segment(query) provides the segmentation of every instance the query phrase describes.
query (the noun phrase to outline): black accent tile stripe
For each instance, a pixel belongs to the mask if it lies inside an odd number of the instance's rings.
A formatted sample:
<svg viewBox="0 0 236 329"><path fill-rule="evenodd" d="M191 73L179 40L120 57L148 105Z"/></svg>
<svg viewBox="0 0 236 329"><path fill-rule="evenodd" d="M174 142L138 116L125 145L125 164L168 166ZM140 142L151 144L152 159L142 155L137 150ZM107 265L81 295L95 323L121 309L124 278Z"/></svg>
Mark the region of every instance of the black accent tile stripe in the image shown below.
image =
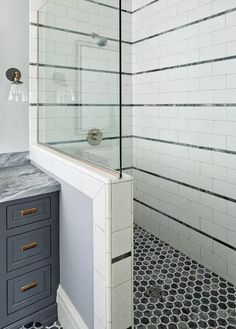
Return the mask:
<svg viewBox="0 0 236 329"><path fill-rule="evenodd" d="M124 75L134 76L137 75L146 74L164 71L169 70L178 69L184 67L194 66L206 64L210 64L225 61L231 60L235 60L236 59L236 55L231 55L233 56L228 56L211 59L206 60L197 62L194 62L176 65L162 67L144 71L139 71L134 73L126 72L122 72L121 74ZM39 64L31 62L30 65L31 66L47 67L54 68L71 70L82 71L87 71L92 72L103 73L120 74L118 71L105 70L101 70L86 68L75 66L57 65L51 64L39 63ZM168 106L165 104L134 104L131 106ZM172 106L176 106L173 104L169 105ZM196 106L196 103L195 105L193 104L192 106ZM190 106L190 104L187 105Z"/></svg>
<svg viewBox="0 0 236 329"><path fill-rule="evenodd" d="M206 60L195 62L188 63L177 65L168 66L160 68L153 69L144 71L140 71L135 73L132 74L134 75L138 75L151 73L163 71L168 70L177 69L185 67L195 66L199 65L208 64L225 61L232 60L236 59L236 55L231 55L233 56L229 56L217 58Z"/></svg>
<svg viewBox="0 0 236 329"><path fill-rule="evenodd" d="M149 6L154 3L160 1L158 0L152 0L151 2L136 9L137 10L132 11L125 9L121 9L122 12L125 12L131 14L136 13L138 11L142 10L144 8ZM99 5L105 7L116 10L119 10L119 7L114 6L100 2L101 1L89 0L85 0L85 1Z"/></svg>
<svg viewBox="0 0 236 329"><path fill-rule="evenodd" d="M174 145L186 147L193 148L210 151L223 153L232 154L236 155L236 151L223 149L218 149L216 148L203 146L199 145L184 143L172 141L159 139L152 138L139 136L133 135L133 138L150 141L157 142Z"/></svg>
<svg viewBox="0 0 236 329"><path fill-rule="evenodd" d="M227 10L199 19L189 23L184 24L174 28L169 29L141 39L139 39L133 42L129 41L126 41L122 40L123 43L126 43L131 45L133 44L137 44L144 41L149 40L156 37L182 29L192 25L198 24L205 21L233 12L236 10L236 8L232 8ZM63 32L74 33L86 36L90 36L90 34L73 30L60 28L61 27L55 27L48 25L31 22L30 24L33 26L37 26L44 28L50 28L56 30L62 31ZM160 0L154 0L149 3L141 7L136 9L132 12L128 10L122 9L122 12L127 12L125 13L133 14L159 1ZM86 1L98 4L102 6L117 10L120 8L92 0L86 0ZM118 41L118 39L112 38L106 38L109 40L114 41Z"/></svg>
<svg viewBox="0 0 236 329"><path fill-rule="evenodd" d="M236 251L236 247L233 246L223 241L216 238L211 235L184 222L174 217L147 204L135 198L134 197L134 201L148 208L165 216L173 220L178 223L183 225L213 240L216 242L221 244L228 248L232 249L232 250Z"/></svg>
<svg viewBox="0 0 236 329"><path fill-rule="evenodd" d="M232 12L236 11L236 7L235 7L231 9L230 9L202 18L189 23L184 24L177 27L166 30L141 39L134 41L133 44L137 44L141 42L155 38L168 33L172 32L188 27L192 25L198 24L205 21L213 19L220 16L228 14ZM148 6L149 5L142 6L139 10L144 8ZM149 4L150 6L153 2L154 3L158 1L154 1ZM137 9L136 11L138 11Z"/></svg>
<svg viewBox="0 0 236 329"><path fill-rule="evenodd" d="M116 257L112 259L112 264L116 263L127 258L132 256L132 252L130 252L132 251L128 252L119 256Z"/></svg>
<svg viewBox="0 0 236 329"><path fill-rule="evenodd" d="M194 62L183 64L170 66L143 71L141 71L134 73L126 72L122 72L122 75L127 75L132 76L144 74L148 74L168 70L177 69L185 67L195 66L199 65L208 64L236 59L236 55L232 55L232 56L223 57L196 62ZM119 71L105 70L94 69L86 68L71 66L58 65L41 63L38 64L31 61L30 66L48 67L51 68L64 69L80 71L85 71L101 73L119 74ZM129 106L203 106L205 105L195 104L133 104ZM214 105L214 103L213 102L212 106L221 106L219 105Z"/></svg>
<svg viewBox="0 0 236 329"><path fill-rule="evenodd" d="M202 188L179 181L168 177L157 174L153 172L148 171L140 168L134 167L132 168L138 171L155 177L168 181L175 183L179 185L187 187L198 191L204 193L209 194L216 197L235 203L236 203L236 199L231 198L224 195L213 192Z"/></svg>
<svg viewBox="0 0 236 329"><path fill-rule="evenodd" d="M85 106L96 107L117 107L120 105L118 104L108 104L84 103L30 103L30 106L34 107L35 106L43 107L45 106L49 107L52 106L59 107L63 106L72 107L81 107Z"/></svg>
<svg viewBox="0 0 236 329"><path fill-rule="evenodd" d="M96 4L100 5L104 7L106 7L112 9L119 10L119 8L115 6L109 5L98 1L90 0L85 0L85 1ZM132 14L132 12L128 10L124 9L121 9L123 13L124 12L131 14Z"/></svg>
<svg viewBox="0 0 236 329"><path fill-rule="evenodd" d="M53 142L49 142L46 144L53 145L67 144L71 144L78 143L87 142L87 139L79 139L77 140L61 141ZM105 137L104 136L103 141L110 140L116 140L120 138L119 136L113 136L109 137ZM133 137L130 135L126 135L128 136L122 136L122 138L129 138Z"/></svg>
<svg viewBox="0 0 236 329"><path fill-rule="evenodd" d="M211 59L202 61L188 63L177 65L170 66L143 71L139 71L134 73L126 72L122 72L122 75L126 75L133 76L137 75L153 73L158 72L186 67L201 65L206 64L210 64L223 61L234 60L236 59L236 55L231 55L233 56L228 56L224 57ZM102 73L119 74L119 72L118 71L106 70L102 70L86 68L70 66L57 65L51 64L39 63L39 67L46 67L62 69L74 70L83 71L89 71L93 72ZM37 66L37 63L31 62L30 65L33 66ZM133 104L132 106L145 106L145 104L141 104L137 105ZM153 103L153 106L158 105ZM152 104L149 104L149 106L152 105ZM164 106L165 104L161 105Z"/></svg>
<svg viewBox="0 0 236 329"><path fill-rule="evenodd" d="M236 103L193 103L195 104L188 103L190 104L182 103L177 103L173 104L173 103L166 104L162 103L164 104L122 104L122 107L236 107ZM43 106L115 106L119 106L119 104L97 104L77 103L38 103L40 104L34 103L30 103L30 106L38 106L36 105Z"/></svg>
<svg viewBox="0 0 236 329"><path fill-rule="evenodd" d="M80 35L88 37L91 37L91 34L85 32L68 29L63 28L50 25L43 24L31 22L30 25L33 26L42 28L49 29L56 31L64 32L73 34ZM105 36L107 40L115 42L119 42L119 39L107 37ZM122 43L128 44L132 45L132 42L128 41L122 40Z"/></svg>
<svg viewBox="0 0 236 329"><path fill-rule="evenodd" d="M87 142L87 139L81 139L79 140L74 140L66 141L50 142L45 143L52 146L55 146L63 144L71 144L80 143Z"/></svg>
<svg viewBox="0 0 236 329"><path fill-rule="evenodd" d="M158 0L152 0L151 2L138 8L133 11L128 10L124 9L121 9L123 13L124 12L131 14L135 13L145 8L146 7L147 7L154 3L160 1ZM115 6L110 5L102 3L98 1L90 0L86 0L86 1L96 4L109 8L117 10L119 10L119 8Z"/></svg>
<svg viewBox="0 0 236 329"><path fill-rule="evenodd" d="M133 166L129 166L131 167L123 167L122 170L132 170L133 168Z"/></svg>
<svg viewBox="0 0 236 329"><path fill-rule="evenodd" d="M31 61L30 66L36 66L48 68L66 69L67 70L84 71L90 72L103 73L115 74L119 75L120 74L119 71L105 70L97 69L85 68L81 67L69 66L60 65L50 64L40 63L38 64L34 62L32 62ZM122 72L123 75L133 75L130 73L126 72Z"/></svg>
<svg viewBox="0 0 236 329"><path fill-rule="evenodd" d="M185 147L194 148L196 149L209 151L223 153L229 154L236 155L236 151L223 149L219 149L215 148L192 144L178 142L166 140L152 138L139 136L133 135L126 135L121 137L124 139L133 138L143 140L168 144L180 146ZM85 139L80 139L80 140L60 141L47 143L51 145L67 144L83 142L87 142L87 140ZM103 140L113 140L121 138L118 136L113 136L111 137L104 137Z"/></svg>
<svg viewBox="0 0 236 329"><path fill-rule="evenodd" d="M122 171L133 169L133 167L131 166L129 167L122 167ZM121 169L115 169L115 171L119 171Z"/></svg>
<svg viewBox="0 0 236 329"><path fill-rule="evenodd" d="M162 103L164 104L159 103L153 104L148 103L146 104L134 103L132 104L123 104L123 106L136 107L176 107L236 107L236 103Z"/></svg>
<svg viewBox="0 0 236 329"><path fill-rule="evenodd" d="M159 1L160 0L152 0L152 1L136 9L132 11L132 15L133 14L151 5Z"/></svg>

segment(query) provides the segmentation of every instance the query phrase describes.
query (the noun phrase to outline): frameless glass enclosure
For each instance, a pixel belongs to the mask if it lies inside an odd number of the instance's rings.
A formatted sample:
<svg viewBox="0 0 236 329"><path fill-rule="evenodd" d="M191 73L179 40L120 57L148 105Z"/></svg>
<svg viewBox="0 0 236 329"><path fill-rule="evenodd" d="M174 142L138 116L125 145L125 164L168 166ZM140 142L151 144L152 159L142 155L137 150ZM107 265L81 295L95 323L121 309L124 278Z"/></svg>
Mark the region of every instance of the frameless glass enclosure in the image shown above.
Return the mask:
<svg viewBox="0 0 236 329"><path fill-rule="evenodd" d="M38 142L44 144L57 150L113 170L117 170L121 173L121 31L121 9L119 0L104 0L97 2L90 0L48 0L38 12L38 63L36 63L38 70Z"/></svg>

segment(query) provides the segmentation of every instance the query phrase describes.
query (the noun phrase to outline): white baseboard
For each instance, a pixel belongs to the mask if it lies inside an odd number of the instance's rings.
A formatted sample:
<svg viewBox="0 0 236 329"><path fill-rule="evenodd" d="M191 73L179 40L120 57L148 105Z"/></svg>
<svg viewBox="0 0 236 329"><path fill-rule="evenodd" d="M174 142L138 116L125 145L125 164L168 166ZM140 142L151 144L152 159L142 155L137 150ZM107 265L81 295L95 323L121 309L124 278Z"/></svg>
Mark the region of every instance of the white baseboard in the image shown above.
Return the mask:
<svg viewBox="0 0 236 329"><path fill-rule="evenodd" d="M58 316L58 319L63 328L64 329L89 329L78 312L61 286L59 286L57 293Z"/></svg>

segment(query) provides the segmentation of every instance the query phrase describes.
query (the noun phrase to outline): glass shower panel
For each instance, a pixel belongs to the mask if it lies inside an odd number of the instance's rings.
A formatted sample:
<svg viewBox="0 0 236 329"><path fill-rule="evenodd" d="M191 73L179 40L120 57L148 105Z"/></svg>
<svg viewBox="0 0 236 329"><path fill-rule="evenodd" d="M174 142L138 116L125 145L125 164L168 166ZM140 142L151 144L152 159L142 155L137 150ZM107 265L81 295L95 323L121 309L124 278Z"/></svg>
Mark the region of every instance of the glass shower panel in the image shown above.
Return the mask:
<svg viewBox="0 0 236 329"><path fill-rule="evenodd" d="M121 116L120 95L121 90L120 83L120 5L118 0L108 1L70 0L48 0L38 13L38 34L39 38L38 53L38 142L45 144L60 151L114 170L120 170L121 139L120 132L120 120Z"/></svg>

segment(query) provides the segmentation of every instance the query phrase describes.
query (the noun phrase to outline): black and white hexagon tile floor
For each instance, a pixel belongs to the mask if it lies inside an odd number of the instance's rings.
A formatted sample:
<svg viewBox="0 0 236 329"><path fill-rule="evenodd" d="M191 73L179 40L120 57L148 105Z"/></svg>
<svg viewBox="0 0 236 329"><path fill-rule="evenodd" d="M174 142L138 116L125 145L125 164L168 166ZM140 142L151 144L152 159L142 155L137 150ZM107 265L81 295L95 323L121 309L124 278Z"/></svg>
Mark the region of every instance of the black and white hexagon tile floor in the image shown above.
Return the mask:
<svg viewBox="0 0 236 329"><path fill-rule="evenodd" d="M134 320L135 328L162 329L212 328L223 329L236 329L236 287L222 278L210 271L152 235L146 231L135 225L134 232Z"/></svg>
<svg viewBox="0 0 236 329"><path fill-rule="evenodd" d="M58 323L55 323L51 326L49 327L44 328L46 329L62 329L61 325L57 322Z"/></svg>
<svg viewBox="0 0 236 329"><path fill-rule="evenodd" d="M61 325L57 322L56 322L51 326L49 326L45 327L40 324L42 323L36 322L31 322L24 326L19 329L62 329Z"/></svg>
<svg viewBox="0 0 236 329"><path fill-rule="evenodd" d="M53 323L55 324L49 327L46 327L46 329L62 329L61 325L57 322L58 323Z"/></svg>
<svg viewBox="0 0 236 329"><path fill-rule="evenodd" d="M199 328L236 329L236 287L191 259L160 240L135 224L134 231L134 329L178 329ZM63 329L57 322L50 327L44 329ZM35 329L43 329L43 327L34 325L26 328Z"/></svg>

